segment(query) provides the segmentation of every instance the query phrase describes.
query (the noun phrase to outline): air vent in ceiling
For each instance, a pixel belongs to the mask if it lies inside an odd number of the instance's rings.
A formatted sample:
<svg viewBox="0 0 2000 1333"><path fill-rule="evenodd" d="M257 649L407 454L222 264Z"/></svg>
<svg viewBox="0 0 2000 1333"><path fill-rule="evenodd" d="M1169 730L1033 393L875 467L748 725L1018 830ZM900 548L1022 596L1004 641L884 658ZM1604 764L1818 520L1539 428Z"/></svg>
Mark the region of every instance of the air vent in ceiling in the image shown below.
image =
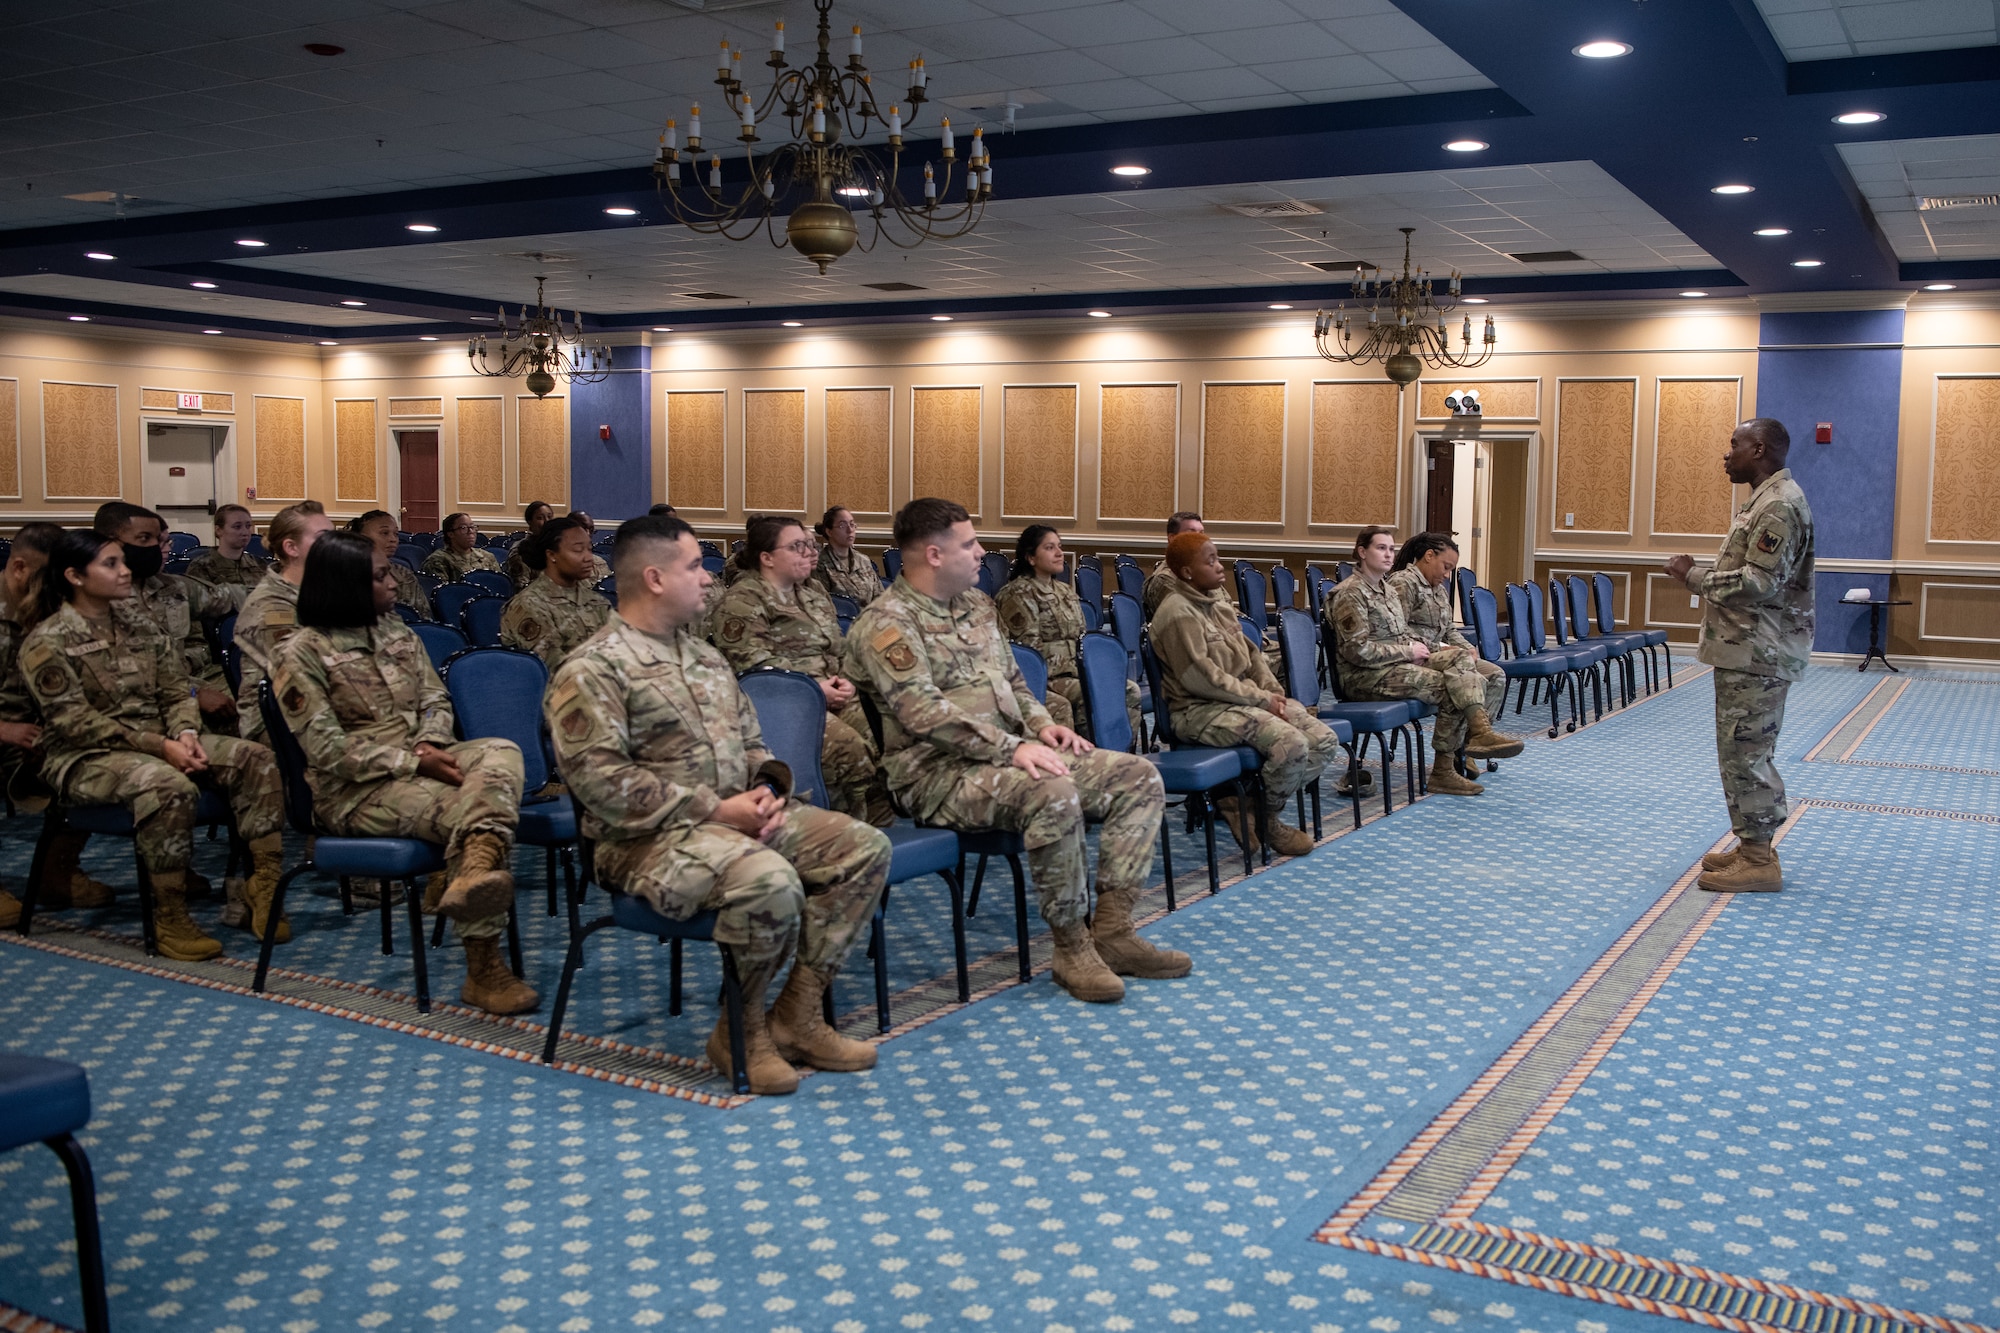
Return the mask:
<svg viewBox="0 0 2000 1333"><path fill-rule="evenodd" d="M1226 208L1241 215L1256 218L1281 218L1321 215L1325 210L1317 205L1295 200L1282 200L1239 204L1226 204Z"/></svg>
<svg viewBox="0 0 2000 1333"><path fill-rule="evenodd" d="M1919 197L1919 211L1991 207L2000 206L2000 195L1979 195L1928 197Z"/></svg>
<svg viewBox="0 0 2000 1333"><path fill-rule="evenodd" d="M1584 257L1570 250L1513 253L1508 257L1525 264L1540 264L1570 262L1582 262Z"/></svg>
<svg viewBox="0 0 2000 1333"><path fill-rule="evenodd" d="M1351 273L1357 266L1353 261L1305 261L1306 266L1332 273Z"/></svg>
<svg viewBox="0 0 2000 1333"><path fill-rule="evenodd" d="M704 291L682 293L686 299L707 300L711 301L730 300L739 299L732 295L723 293Z"/></svg>
<svg viewBox="0 0 2000 1333"><path fill-rule="evenodd" d="M860 285L878 291L889 292L920 291L928 289L920 285L901 282L884 282L880 283L865 283Z"/></svg>

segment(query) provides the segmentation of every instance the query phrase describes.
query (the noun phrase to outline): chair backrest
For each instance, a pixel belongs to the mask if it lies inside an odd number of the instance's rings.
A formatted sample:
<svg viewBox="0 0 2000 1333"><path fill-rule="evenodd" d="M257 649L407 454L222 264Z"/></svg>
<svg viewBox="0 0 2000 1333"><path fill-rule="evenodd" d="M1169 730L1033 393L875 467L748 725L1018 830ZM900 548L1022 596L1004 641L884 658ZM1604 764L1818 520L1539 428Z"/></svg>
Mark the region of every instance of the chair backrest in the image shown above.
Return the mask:
<svg viewBox="0 0 2000 1333"><path fill-rule="evenodd" d="M609 602L615 610L617 603L617 591L615 574L599 580L595 585L595 590Z"/></svg>
<svg viewBox="0 0 2000 1333"><path fill-rule="evenodd" d="M423 644L434 668L441 670L446 660L456 653L466 650L470 645L464 634L458 629L446 624L424 622L411 625L412 630Z"/></svg>
<svg viewBox="0 0 2000 1333"><path fill-rule="evenodd" d="M420 569L416 573L416 579L434 605L436 592L444 585L443 580Z"/></svg>
<svg viewBox="0 0 2000 1333"><path fill-rule="evenodd" d="M615 533L603 533L592 538L591 547L593 553L602 556L608 556L615 543Z"/></svg>
<svg viewBox="0 0 2000 1333"><path fill-rule="evenodd" d="M902 566L902 556L900 548L886 548L882 556L882 564L889 581L893 582L900 574Z"/></svg>
<svg viewBox="0 0 2000 1333"><path fill-rule="evenodd" d="M414 625L426 622L417 610L399 601L392 609L406 625Z"/></svg>
<svg viewBox="0 0 2000 1333"><path fill-rule="evenodd" d="M853 598L837 593L831 595L830 599L840 627L841 633L845 634L860 611L859 605Z"/></svg>
<svg viewBox="0 0 2000 1333"><path fill-rule="evenodd" d="M989 574L993 582L994 593L1010 579L1012 568L1012 561L1010 557L998 551L988 551L982 558L982 566Z"/></svg>
<svg viewBox="0 0 2000 1333"><path fill-rule="evenodd" d="M548 673L542 661L533 654L511 648L480 646L454 654L443 676L461 736L467 739L494 738L514 741L523 755L523 792L534 793L549 781L550 766L543 728L542 700L547 688Z"/></svg>
<svg viewBox="0 0 2000 1333"><path fill-rule="evenodd" d="M1589 583L1582 576L1572 575L1567 578L1566 585L1570 626L1577 640L1587 640L1598 636L1599 632L1592 626L1590 611L1591 596Z"/></svg>
<svg viewBox="0 0 2000 1333"><path fill-rule="evenodd" d="M1129 654L1138 654L1144 627L1143 607L1137 597L1121 591L1112 595L1110 610L1110 622L1113 632Z"/></svg>
<svg viewBox="0 0 2000 1333"><path fill-rule="evenodd" d="M222 663L225 659L228 649L234 644L238 613L232 611L217 619L208 632L211 654L218 663Z"/></svg>
<svg viewBox="0 0 2000 1333"><path fill-rule="evenodd" d="M1263 628L1254 620L1250 616L1239 614L1239 623L1245 635L1255 647L1261 649L1264 641L1263 634Z"/></svg>
<svg viewBox="0 0 2000 1333"><path fill-rule="evenodd" d="M1322 617L1319 622L1323 652L1322 656L1327 672L1327 688L1337 702L1346 700L1339 672L1338 635L1331 617Z"/></svg>
<svg viewBox="0 0 2000 1333"><path fill-rule="evenodd" d="M1101 565L1095 557L1079 557L1075 579L1076 591L1080 601L1087 607L1095 604L1101 607L1104 594L1104 585Z"/></svg>
<svg viewBox="0 0 2000 1333"><path fill-rule="evenodd" d="M486 570L472 570L463 575L463 581L481 589L486 592L504 599L512 596L516 591L511 580L503 573Z"/></svg>
<svg viewBox="0 0 2000 1333"><path fill-rule="evenodd" d="M191 566L195 557L191 554L183 554L164 558L161 566L162 572L173 575L184 575Z"/></svg>
<svg viewBox="0 0 2000 1333"><path fill-rule="evenodd" d="M1610 575L1600 572L1593 575L1591 581L1596 624L1600 633L1607 634L1617 632L1613 604L1613 584Z"/></svg>
<svg viewBox="0 0 2000 1333"><path fill-rule="evenodd" d="M1011 645L1014 657L1028 687L1037 700L1046 703L1048 686L1048 671L1045 659L1037 649L1016 643Z"/></svg>
<svg viewBox="0 0 2000 1333"><path fill-rule="evenodd" d="M1307 595L1308 607L1315 620L1323 613L1324 585L1330 582L1329 576L1316 565L1308 564L1305 568L1305 584Z"/></svg>
<svg viewBox="0 0 2000 1333"><path fill-rule="evenodd" d="M1277 609L1281 610L1295 607L1297 599L1297 580L1289 568L1282 563L1274 563L1269 572L1269 581L1273 599Z"/></svg>
<svg viewBox="0 0 2000 1333"><path fill-rule="evenodd" d="M1334 581L1338 583L1343 582L1353 574L1354 566L1352 562L1342 561L1336 563L1334 570Z"/></svg>
<svg viewBox="0 0 2000 1333"><path fill-rule="evenodd" d="M479 596L467 601L461 609L459 625L469 641L477 647L497 647L501 644L500 627L507 600L496 596Z"/></svg>
<svg viewBox="0 0 2000 1333"><path fill-rule="evenodd" d="M1100 748L1130 753L1134 744L1130 720L1125 708L1125 687L1128 671L1128 656L1122 644L1114 636L1091 632L1083 636L1079 644L1078 664L1079 676L1091 725L1093 742Z"/></svg>
<svg viewBox="0 0 2000 1333"><path fill-rule="evenodd" d="M1537 651L1535 644L1536 632L1539 628L1539 619L1535 615L1530 591L1532 584L1526 586L1509 583L1504 590L1509 612L1508 634L1515 657L1529 656Z"/></svg>
<svg viewBox="0 0 2000 1333"><path fill-rule="evenodd" d="M827 803L821 766L826 714L825 697L816 681L802 673L773 669L747 672L738 681L754 707L766 747L792 770L795 796L824 808Z"/></svg>
<svg viewBox="0 0 2000 1333"><path fill-rule="evenodd" d="M1542 587L1531 580L1521 586L1526 594L1529 613L1529 631L1531 647L1530 651L1537 652L1543 651L1547 644L1547 631ZM1510 601L1510 621L1512 608Z"/></svg>
<svg viewBox="0 0 2000 1333"><path fill-rule="evenodd" d="M723 556L723 550L719 543L707 540L698 540L698 547L704 556L712 555L719 558Z"/></svg>
<svg viewBox="0 0 2000 1333"><path fill-rule="evenodd" d="M1135 562L1127 561L1116 566L1117 585L1120 593L1130 596L1137 600L1143 601L1143 590L1146 577L1145 571Z"/></svg>
<svg viewBox="0 0 2000 1333"><path fill-rule="evenodd" d="M1287 695L1309 709L1317 709L1320 693L1317 665L1318 634L1316 622L1310 614L1292 607L1280 607L1278 633Z"/></svg>
<svg viewBox="0 0 2000 1333"><path fill-rule="evenodd" d="M280 778L284 809L288 821L295 832L310 837L320 832L315 825L312 791L306 779L307 764L304 752L290 729L274 696L272 680L267 678L259 684L258 702L265 726L263 742L274 754Z"/></svg>
<svg viewBox="0 0 2000 1333"><path fill-rule="evenodd" d="M233 698L240 691L241 681L241 671L240 667L241 655L240 646L232 641L225 650L221 664L229 691Z"/></svg>
<svg viewBox="0 0 2000 1333"><path fill-rule="evenodd" d="M1561 578L1551 574L1548 585L1547 604L1558 646L1567 645L1571 639L1567 599L1567 590Z"/></svg>
<svg viewBox="0 0 2000 1333"><path fill-rule="evenodd" d="M727 561L722 555L704 555L701 560L702 567L711 575L719 577L723 574L727 566Z"/></svg>
<svg viewBox="0 0 2000 1333"><path fill-rule="evenodd" d="M1169 749L1177 747L1179 743L1166 702L1160 663L1151 645L1149 635L1142 635L1138 657L1155 705L1154 712L1154 733L1161 745ZM1117 710L1123 713L1122 699Z"/></svg>
<svg viewBox="0 0 2000 1333"><path fill-rule="evenodd" d="M1007 581L1004 574L996 574L991 561L994 553L990 553L982 560L977 576L976 585L980 591L990 598L996 597L1001 586Z"/></svg>
<svg viewBox="0 0 2000 1333"><path fill-rule="evenodd" d="M1103 617L1100 600L1083 599L1079 602L1087 632L1096 632L1103 628Z"/></svg>
<svg viewBox="0 0 2000 1333"><path fill-rule="evenodd" d="M196 553L202 548L201 539L194 534L176 531L167 533L164 545L169 556Z"/></svg>
<svg viewBox="0 0 2000 1333"><path fill-rule="evenodd" d="M1497 602L1491 590L1474 586L1469 593L1469 627L1472 632L1474 643L1482 658L1497 663L1504 657L1504 651L1497 623Z"/></svg>
<svg viewBox="0 0 2000 1333"><path fill-rule="evenodd" d="M417 570L430 553L427 548L418 543L400 543L391 558L405 565L413 571Z"/></svg>
<svg viewBox="0 0 2000 1333"><path fill-rule="evenodd" d="M1267 616L1266 604L1267 582L1264 574L1246 562L1238 562L1235 572L1236 586L1239 608L1243 615L1262 624Z"/></svg>
<svg viewBox="0 0 2000 1333"><path fill-rule="evenodd" d="M456 625L460 623L462 609L465 603L476 597L490 595L486 590L475 584L463 582L442 584L432 593L432 602L439 621L448 625Z"/></svg>
<svg viewBox="0 0 2000 1333"><path fill-rule="evenodd" d="M1472 570L1461 565L1455 570L1454 579L1460 619L1463 624L1471 624L1471 591L1478 586L1476 576Z"/></svg>
<svg viewBox="0 0 2000 1333"><path fill-rule="evenodd" d="M246 553L260 560L268 560L270 555L260 535L253 533L246 545Z"/></svg>

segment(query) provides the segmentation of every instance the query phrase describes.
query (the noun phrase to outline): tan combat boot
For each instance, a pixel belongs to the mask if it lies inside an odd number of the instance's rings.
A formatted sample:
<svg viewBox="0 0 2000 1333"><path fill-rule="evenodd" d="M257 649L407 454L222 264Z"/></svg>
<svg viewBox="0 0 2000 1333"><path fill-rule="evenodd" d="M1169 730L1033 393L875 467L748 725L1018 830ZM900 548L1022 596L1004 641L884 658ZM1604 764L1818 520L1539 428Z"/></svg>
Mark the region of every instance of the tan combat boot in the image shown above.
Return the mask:
<svg viewBox="0 0 2000 1333"><path fill-rule="evenodd" d="M1437 753L1427 780L1427 789L1430 793L1469 796L1482 795L1485 789L1482 785L1459 774L1450 755Z"/></svg>
<svg viewBox="0 0 2000 1333"><path fill-rule="evenodd" d="M154 902L154 924L158 951L162 956L179 961L205 961L219 956L223 950L219 942L201 931L188 914L185 895L186 889L185 872L159 872L151 877Z"/></svg>
<svg viewBox="0 0 2000 1333"><path fill-rule="evenodd" d="M1278 815L1274 813L1267 817L1266 828L1270 848L1273 852L1286 857L1300 857L1310 853L1315 845L1309 834L1288 824Z"/></svg>
<svg viewBox="0 0 2000 1333"><path fill-rule="evenodd" d="M533 1011L539 1004L539 994L515 975L502 960L497 935L462 939L467 965L467 978L459 994L462 1003L498 1015L509 1015Z"/></svg>
<svg viewBox="0 0 2000 1333"><path fill-rule="evenodd" d="M1123 999L1125 992L1124 982L1105 964L1083 922L1052 928L1054 940L1053 981L1077 999L1091 1003L1112 1003Z"/></svg>
<svg viewBox="0 0 2000 1333"><path fill-rule="evenodd" d="M1099 893L1091 927L1092 941L1100 959L1114 974L1152 979L1178 978L1189 974L1192 964L1191 957L1185 952L1157 948L1136 934L1132 922L1132 912L1139 896L1136 888L1105 889Z"/></svg>
<svg viewBox="0 0 2000 1333"><path fill-rule="evenodd" d="M1470 710L1467 715L1468 729L1465 750L1468 759L1492 759L1512 757L1522 752L1525 744L1520 738L1506 735L1495 730L1492 725L1490 716L1484 706Z"/></svg>
<svg viewBox="0 0 2000 1333"><path fill-rule="evenodd" d="M1221 796L1214 799L1216 810L1229 827L1239 846L1246 852L1255 853L1259 848L1255 818L1249 816L1243 803L1236 796Z"/></svg>
<svg viewBox="0 0 2000 1333"><path fill-rule="evenodd" d="M460 852L458 867L436 905L436 912L454 920L473 920L505 912L513 897L514 887L506 844L499 835L488 832L468 835Z"/></svg>
<svg viewBox="0 0 2000 1333"><path fill-rule="evenodd" d="M789 1095L797 1089L800 1076L779 1052L773 1040L763 1002L763 995L775 971L775 965L764 965L745 978L741 987L744 1021L745 1074L751 1092L762 1095ZM726 1079L733 1081L728 1015L725 1007L707 1041L706 1052L712 1064Z"/></svg>
<svg viewBox="0 0 2000 1333"><path fill-rule="evenodd" d="M0 889L0 929L11 929L18 925L23 908L22 902L9 892Z"/></svg>
<svg viewBox="0 0 2000 1333"><path fill-rule="evenodd" d="M1740 842L1735 860L1721 869L1704 871L1697 882L1697 887L1708 892L1781 892L1781 866L1771 842Z"/></svg>
<svg viewBox="0 0 2000 1333"><path fill-rule="evenodd" d="M1704 870L1721 870L1733 864L1738 860L1741 846L1740 842L1726 851L1712 851L1704 854L1701 860Z"/></svg>
<svg viewBox="0 0 2000 1333"><path fill-rule="evenodd" d="M188 901L205 901L214 896L214 890L210 881L201 873L191 868L185 872L186 882L186 897Z"/></svg>
<svg viewBox="0 0 2000 1333"><path fill-rule="evenodd" d="M877 1050L873 1044L844 1037L824 1021L822 999L833 978L833 971L811 968L795 961L789 980L768 1015L768 1030L778 1053L791 1065L805 1065L825 1071L852 1072L871 1069L877 1064Z"/></svg>
<svg viewBox="0 0 2000 1333"><path fill-rule="evenodd" d="M263 939L266 925L282 869L282 836L276 832L249 843L253 866L251 877L245 884L243 902L247 910L247 918L230 923L225 912L224 924L231 924L251 930L259 941ZM280 914L275 943L288 943L292 937L288 916Z"/></svg>

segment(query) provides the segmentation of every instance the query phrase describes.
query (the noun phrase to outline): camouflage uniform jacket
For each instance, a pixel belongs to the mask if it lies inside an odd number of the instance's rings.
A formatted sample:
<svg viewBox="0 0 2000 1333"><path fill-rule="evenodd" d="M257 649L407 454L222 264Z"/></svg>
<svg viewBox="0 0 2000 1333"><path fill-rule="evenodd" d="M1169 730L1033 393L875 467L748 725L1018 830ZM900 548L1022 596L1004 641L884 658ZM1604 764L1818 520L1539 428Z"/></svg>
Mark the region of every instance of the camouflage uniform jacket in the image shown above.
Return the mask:
<svg viewBox="0 0 2000 1333"><path fill-rule="evenodd" d="M415 611L425 622L435 619L428 592L414 572L398 562L391 561L391 571L397 586L397 603Z"/></svg>
<svg viewBox="0 0 2000 1333"><path fill-rule="evenodd" d="M241 586L247 592L256 586L269 567L269 563L245 552L234 560L215 550L210 550L193 560L184 573L186 578L214 587L232 584Z"/></svg>
<svg viewBox="0 0 2000 1333"><path fill-rule="evenodd" d="M857 547L851 547L846 558L837 555L831 545L821 547L813 576L827 593L846 596L864 608L884 591L877 566Z"/></svg>
<svg viewBox="0 0 2000 1333"><path fill-rule="evenodd" d="M761 574L743 576L728 588L713 614L714 642L738 674L767 666L801 672L819 681L842 674L842 634L829 595L810 578L786 594Z"/></svg>
<svg viewBox="0 0 2000 1333"><path fill-rule="evenodd" d="M443 749L455 744L454 719L449 697L420 640L393 612L367 627L331 629L300 626L279 649L274 662L273 688L308 760L308 779L324 817L337 822L361 804L379 781L417 777L416 744L427 742Z"/></svg>
<svg viewBox="0 0 2000 1333"><path fill-rule="evenodd" d="M1340 677L1345 690L1365 689L1374 684L1387 669L1415 662L1413 647L1420 639L1408 623L1401 598L1386 580L1371 581L1359 571L1338 585L1326 606L1325 615L1337 634Z"/></svg>
<svg viewBox="0 0 2000 1333"><path fill-rule="evenodd" d="M668 640L639 630L614 613L603 629L570 655L558 670L543 705L563 780L581 809L583 836L610 843L645 839L670 831L685 832L707 819L722 800L765 782L780 796L791 795L792 773L765 748L756 714L722 655L684 628Z"/></svg>
<svg viewBox="0 0 2000 1333"><path fill-rule="evenodd" d="M1147 577L1142 586L1142 607L1145 620L1149 623L1161 605L1174 590L1180 581L1173 574L1167 563L1163 559Z"/></svg>
<svg viewBox="0 0 2000 1333"><path fill-rule="evenodd" d="M1389 575L1384 582L1401 601L1409 631L1434 651L1442 647L1456 647L1471 651L1472 645L1457 629L1453 601L1454 580L1433 588L1413 564Z"/></svg>
<svg viewBox="0 0 2000 1333"><path fill-rule="evenodd" d="M5 607L0 607L0 721L38 723L39 715L18 668L20 651L27 632Z"/></svg>
<svg viewBox="0 0 2000 1333"><path fill-rule="evenodd" d="M131 605L145 614L181 650L183 670L198 683L217 685L223 684L222 674L209 652L202 625L240 608L246 591L240 584L214 585L196 582L181 576L162 573L142 582L134 579Z"/></svg>
<svg viewBox="0 0 2000 1333"><path fill-rule="evenodd" d="M201 720L176 645L160 632L156 624L129 601L112 602L108 621L94 625L68 603L28 635L20 650L19 669L44 720L42 776L58 791L65 774L83 757L115 751L132 751L164 758L164 741L201 728Z"/></svg>
<svg viewBox="0 0 2000 1333"><path fill-rule="evenodd" d="M1235 603L1222 589L1201 593L1179 579L1171 595L1162 600L1148 632L1162 668L1162 684L1169 708L1176 712L1203 704L1220 703L1264 709L1273 695L1284 694L1262 653L1244 634Z"/></svg>
<svg viewBox="0 0 2000 1333"><path fill-rule="evenodd" d="M1012 641L1037 650L1046 662L1050 678L1078 676L1079 641L1086 628L1080 600L1071 584L1032 576L1011 579L1000 588L995 603L999 621Z"/></svg>
<svg viewBox="0 0 2000 1333"><path fill-rule="evenodd" d="M927 767L954 760L998 765L1010 763L1016 746L1053 724L1044 706L1030 693L999 625L992 601L974 588L944 603L921 593L900 577L853 622L845 641L845 675L874 698L882 712L884 771L893 792L908 791Z"/></svg>
<svg viewBox="0 0 2000 1333"><path fill-rule="evenodd" d="M601 628L611 614L610 604L588 584L580 583L565 590L546 577L539 577L508 601L501 618L500 637L503 645L535 653L553 673L563 657Z"/></svg>
<svg viewBox="0 0 2000 1333"><path fill-rule="evenodd" d="M240 683L237 696L240 735L247 740L262 740L264 725L258 696L260 683L270 676L276 652L296 629L299 590L273 569L252 589L239 612L234 641L239 653Z"/></svg>
<svg viewBox="0 0 2000 1333"><path fill-rule="evenodd" d="M451 549L448 545L441 545L424 560L421 567L422 571L447 582L460 581L465 574L473 570L487 570L496 573L500 572L500 566L490 551L476 546L462 553Z"/></svg>
<svg viewBox="0 0 2000 1333"><path fill-rule="evenodd" d="M540 578L543 572L528 567L517 545L510 555L502 571L514 584L517 590L523 590L531 583ZM588 585L593 586L611 575L611 568L601 557L593 553L591 569L583 581Z"/></svg>
<svg viewBox="0 0 2000 1333"><path fill-rule="evenodd" d="M1803 678L1814 635L1814 533L1810 506L1788 469L1781 469L1756 487L1736 515L1713 569L1692 569L1686 581L1690 590L1703 598L1703 614L1698 659L1717 668L1794 681Z"/></svg>

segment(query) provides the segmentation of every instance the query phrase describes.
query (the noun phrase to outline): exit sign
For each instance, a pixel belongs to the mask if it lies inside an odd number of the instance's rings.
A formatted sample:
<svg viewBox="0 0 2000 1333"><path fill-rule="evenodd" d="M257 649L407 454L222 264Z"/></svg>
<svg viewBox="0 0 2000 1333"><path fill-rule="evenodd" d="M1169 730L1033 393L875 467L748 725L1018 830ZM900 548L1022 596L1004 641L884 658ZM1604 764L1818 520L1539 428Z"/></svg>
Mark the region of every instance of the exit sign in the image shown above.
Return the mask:
<svg viewBox="0 0 2000 1333"><path fill-rule="evenodd" d="M198 392L180 392L178 396L178 409L182 411L200 411L203 407L203 395Z"/></svg>

